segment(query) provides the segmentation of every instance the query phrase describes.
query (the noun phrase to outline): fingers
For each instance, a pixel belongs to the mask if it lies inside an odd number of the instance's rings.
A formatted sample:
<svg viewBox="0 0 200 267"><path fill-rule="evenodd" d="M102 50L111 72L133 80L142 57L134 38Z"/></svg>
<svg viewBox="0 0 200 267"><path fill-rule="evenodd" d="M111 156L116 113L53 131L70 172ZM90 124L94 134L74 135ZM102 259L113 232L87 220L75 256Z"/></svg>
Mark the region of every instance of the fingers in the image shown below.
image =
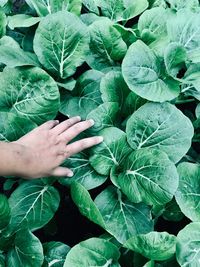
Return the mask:
<svg viewBox="0 0 200 267"><path fill-rule="evenodd" d="M55 134L59 135L61 134L69 128L73 126L75 124L81 121L81 117L79 116L75 117L69 119L62 122L52 129L52 132Z"/></svg>
<svg viewBox="0 0 200 267"><path fill-rule="evenodd" d="M82 132L88 129L92 126L94 125L94 121L92 120L86 120L88 121L83 121L75 124L67 130L60 135L61 140L65 141L67 143L69 142L77 136Z"/></svg>
<svg viewBox="0 0 200 267"><path fill-rule="evenodd" d="M95 145L99 144L103 141L103 137L99 136L95 136L95 137L86 138L79 141L77 141L71 144L67 145L67 150L65 154L65 155L67 158L74 154L78 153L85 149L89 148Z"/></svg>
<svg viewBox="0 0 200 267"><path fill-rule="evenodd" d="M57 120L52 120L48 121L39 126L38 128L42 129L46 129L49 130L53 128L54 127L59 124L59 121Z"/></svg>
<svg viewBox="0 0 200 267"><path fill-rule="evenodd" d="M73 172L69 169L64 167L58 167L54 169L51 175L53 176L64 177L64 176L71 177L73 176Z"/></svg>

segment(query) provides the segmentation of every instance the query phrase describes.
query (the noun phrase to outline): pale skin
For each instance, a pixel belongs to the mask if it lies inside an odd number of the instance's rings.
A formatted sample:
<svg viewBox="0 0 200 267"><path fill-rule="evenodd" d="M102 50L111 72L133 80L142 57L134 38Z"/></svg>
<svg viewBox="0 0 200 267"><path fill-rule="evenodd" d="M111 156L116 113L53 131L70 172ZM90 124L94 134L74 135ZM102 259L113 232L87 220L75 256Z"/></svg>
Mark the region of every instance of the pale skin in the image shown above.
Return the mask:
<svg viewBox="0 0 200 267"><path fill-rule="evenodd" d="M81 117L74 117L60 123L55 120L49 121L36 128L16 141L8 143L0 142L0 149L1 153L0 162L0 175L9 175L21 177L26 179L30 179L53 176L64 177L72 177L73 173L70 169L60 166L66 159L73 155L102 142L103 138L99 136L86 138L79 141L71 142L74 138L84 131L95 125L93 120L81 121Z"/></svg>

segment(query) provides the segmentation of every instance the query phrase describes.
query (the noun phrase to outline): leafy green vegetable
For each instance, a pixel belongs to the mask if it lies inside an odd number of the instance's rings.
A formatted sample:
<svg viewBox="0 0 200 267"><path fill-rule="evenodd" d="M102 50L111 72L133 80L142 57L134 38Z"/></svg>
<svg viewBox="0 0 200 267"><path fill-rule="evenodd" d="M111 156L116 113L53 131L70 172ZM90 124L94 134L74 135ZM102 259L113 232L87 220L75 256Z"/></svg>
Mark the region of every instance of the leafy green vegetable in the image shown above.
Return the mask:
<svg viewBox="0 0 200 267"><path fill-rule="evenodd" d="M147 0L142 0L138 1L134 0L135 1L125 0L119 0L116 5L116 0L107 0L109 1L103 0L96 0L97 4L101 9L103 16L109 17L111 20L118 21L126 21L130 19L135 17L144 11L148 7L148 3Z"/></svg>
<svg viewBox="0 0 200 267"><path fill-rule="evenodd" d="M161 73L162 65L159 59L153 51L146 45L141 41L137 41L130 46L122 64L122 70L123 76L130 89L137 94L142 97L148 100L158 102L162 102L174 99L178 96L180 92L179 83L176 81L166 76L166 74Z"/></svg>
<svg viewBox="0 0 200 267"><path fill-rule="evenodd" d="M146 233L150 232L152 230L153 222L151 218L150 211L149 207L143 204L144 203L136 204L132 203L121 193L119 189L115 189L114 187L109 187L98 195L94 201L100 212L105 222L106 230L114 236L119 242L123 243L131 237L137 234Z"/></svg>
<svg viewBox="0 0 200 267"><path fill-rule="evenodd" d="M200 223L190 223L178 233L177 240L177 246L176 251L177 259L178 263L182 266L194 267L199 265L199 251L200 247L199 236Z"/></svg>
<svg viewBox="0 0 200 267"><path fill-rule="evenodd" d="M200 263L199 227L200 215L199 201L200 123L200 2L196 0L9 0L0 0L0 141L13 142L43 123L55 119L61 122L73 116L81 116L82 120L94 119L95 125L75 138L72 142L94 136L103 136L103 142L82 152L65 159L61 166L69 168L74 172L73 177L44 177L38 180L25 181L20 177L7 176L0 179L0 266L17 267L92 267L96 266L107 267L197 267Z"/></svg>
<svg viewBox="0 0 200 267"><path fill-rule="evenodd" d="M86 26L82 23L78 17L66 11L61 11L51 15L49 15L42 19L37 29L34 40L34 50L39 60L43 66L53 74L58 75L62 78L66 78L70 76L75 72L77 67L81 65L84 62L85 56L88 51L88 45L89 39Z"/></svg>
<svg viewBox="0 0 200 267"><path fill-rule="evenodd" d="M10 220L10 207L8 201L8 200L5 195L1 194L0 195L0 231L5 228L8 224Z"/></svg>
<svg viewBox="0 0 200 267"><path fill-rule="evenodd" d="M200 216L199 212L200 210L199 203L199 199L200 193L199 189L200 169L199 165L193 163L185 162L178 165L178 171L180 179L179 181L179 185L178 189L176 193L176 200L182 212L189 218L193 221L199 221Z"/></svg>
<svg viewBox="0 0 200 267"><path fill-rule="evenodd" d="M168 103L159 104L155 103L147 103L135 112L128 120L126 129L128 141L130 145L133 149L140 149L145 147L152 148L157 148L165 152L169 157L172 161L177 162L186 154L190 147L194 131L193 132L193 127L189 119L180 112L177 108L172 105Z"/></svg>
<svg viewBox="0 0 200 267"><path fill-rule="evenodd" d="M64 263L66 256L70 249L68 246L60 242L56 242L52 241L52 242L45 243L43 244L44 254L44 267L52 266L55 267L62 267Z"/></svg>
<svg viewBox="0 0 200 267"><path fill-rule="evenodd" d="M96 21L89 27L90 37L90 42L89 47L90 49L89 54L87 58L87 62L91 68L93 68L99 70L110 67L115 66L116 62L122 60L127 50L127 46L118 30L114 28L113 24L110 20L105 18L104 20L100 20Z"/></svg>
<svg viewBox="0 0 200 267"><path fill-rule="evenodd" d="M126 134L122 131L117 128L113 127L109 127L104 129L99 132L99 135L103 136L104 140L102 144L93 148L91 158L90 156L89 161L92 167L100 174L105 175L109 175L110 171L113 166L114 165L118 166L123 159L129 154L131 150L127 143L126 138Z"/></svg>
<svg viewBox="0 0 200 267"><path fill-rule="evenodd" d="M143 202L148 203L146 204L160 205L164 204L170 201L174 195L177 189L178 185L178 174L175 165L170 161L165 153L159 150L144 148L131 153L118 167L113 167L112 172L112 180L114 184L118 186L127 197L132 201L136 203Z"/></svg>
<svg viewBox="0 0 200 267"><path fill-rule="evenodd" d="M23 229L27 222L30 230L35 230L40 228L44 226L53 216L59 205L60 200L58 191L54 187L49 185L44 185L43 181L37 180L35 181L22 183L11 195L9 199L9 203L11 210L11 219L9 227L12 231L16 231L18 228Z"/></svg>
<svg viewBox="0 0 200 267"><path fill-rule="evenodd" d="M69 267L90 266L99 266L120 267L118 260L120 255L118 250L116 246L109 242L103 239L97 238L91 238L91 239L84 241L77 245L72 248L68 254L65 262L64 267Z"/></svg>
<svg viewBox="0 0 200 267"><path fill-rule="evenodd" d="M44 259L42 245L37 237L33 235L30 231L26 230L19 230L16 235L15 240L15 244L13 248L8 251L7 261L7 265L6 266L10 267L14 266L18 267L25 266L37 267L42 265Z"/></svg>
<svg viewBox="0 0 200 267"><path fill-rule="evenodd" d="M176 244L176 237L165 232L157 233L159 232L151 232L145 235L143 234L137 235L128 240L124 245L124 246L145 256L145 257L153 260L162 261L169 259L175 254Z"/></svg>
<svg viewBox="0 0 200 267"><path fill-rule="evenodd" d="M2 111L10 112L15 114L23 118L27 118L30 120L39 124L49 119L54 118L59 108L59 103L60 97L59 92L57 86L55 82L46 72L39 68L28 68L24 69L10 68L5 68L3 72L0 75L1 90L0 93L0 107ZM49 104L52 107L49 110Z"/></svg>

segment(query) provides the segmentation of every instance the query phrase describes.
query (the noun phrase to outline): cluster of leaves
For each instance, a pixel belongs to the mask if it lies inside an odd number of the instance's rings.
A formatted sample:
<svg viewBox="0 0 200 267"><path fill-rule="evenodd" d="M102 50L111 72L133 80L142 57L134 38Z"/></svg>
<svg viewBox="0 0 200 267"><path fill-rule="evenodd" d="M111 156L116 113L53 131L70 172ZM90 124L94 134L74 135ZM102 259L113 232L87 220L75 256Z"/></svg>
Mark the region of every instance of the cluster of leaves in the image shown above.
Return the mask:
<svg viewBox="0 0 200 267"><path fill-rule="evenodd" d="M200 103L200 5L198 0L33 0L19 1L20 5L16 7L12 1L0 0L0 21L0 141L13 141L47 120L55 118L60 112L65 118L80 114L83 119L95 119L95 126L84 135L101 135L105 138L103 143L85 152L71 157L64 163L74 171L73 178L51 179L44 178L39 180L29 181L7 177L3 190L12 190L11 196L0 195L0 266L17 267L78 267L82 266L127 267L159 267L172 266L195 267L200 265L200 174L199 157L193 146L199 143ZM43 227L52 219L59 206L60 200L59 192L53 184L58 181L62 185L70 188L72 198L82 214L106 231L104 235L83 241L72 248L60 242L49 242L42 244L38 238L34 235L34 231ZM157 232L156 229L159 218L180 223L185 216L192 221L175 236L167 232ZM106 180L107 185L99 195L93 200L88 191L103 185ZM192 103L193 110L185 108L184 112L179 108L187 103Z"/></svg>

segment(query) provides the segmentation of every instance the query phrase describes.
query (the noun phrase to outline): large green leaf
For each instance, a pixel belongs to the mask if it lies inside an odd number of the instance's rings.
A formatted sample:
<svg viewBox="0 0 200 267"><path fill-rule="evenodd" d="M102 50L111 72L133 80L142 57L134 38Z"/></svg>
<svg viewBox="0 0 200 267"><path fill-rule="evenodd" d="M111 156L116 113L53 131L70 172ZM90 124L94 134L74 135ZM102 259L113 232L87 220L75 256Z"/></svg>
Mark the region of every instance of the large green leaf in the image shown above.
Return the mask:
<svg viewBox="0 0 200 267"><path fill-rule="evenodd" d="M104 74L102 72L95 70L89 70L85 72L77 79L75 87L72 92L72 95L65 91L67 90L61 91L61 102L60 111L61 113L70 117L80 115L82 119L86 119L86 118L89 113L97 108L99 104L103 103L101 98L100 87L100 83L102 78Z"/></svg>
<svg viewBox="0 0 200 267"><path fill-rule="evenodd" d="M10 112L0 112L0 140L9 142L11 141L15 141L30 131L34 129L37 125L29 120L25 118L22 118Z"/></svg>
<svg viewBox="0 0 200 267"><path fill-rule="evenodd" d="M152 231L153 227L153 221L151 217L150 208L143 203L135 204L129 201L120 191L120 190L110 186L105 190L98 195L94 201L100 212L105 222L106 230L114 236L119 242L123 243L130 238L135 235Z"/></svg>
<svg viewBox="0 0 200 267"><path fill-rule="evenodd" d="M125 42L123 40L118 30L113 27L113 23L108 19L104 18L104 19L96 21L89 27L90 37L90 46L89 44L90 49L89 54L87 57L87 62L89 65L91 67L98 70L101 70L105 68L115 66L117 61L122 60L127 50L127 46Z"/></svg>
<svg viewBox="0 0 200 267"><path fill-rule="evenodd" d="M200 166L197 164L185 162L178 165L178 171L180 179L179 182L179 186L175 196L176 196L176 200L181 210L184 214L185 215L193 221L200 221L200 186L199 187L200 179Z"/></svg>
<svg viewBox="0 0 200 267"><path fill-rule="evenodd" d="M82 215L86 216L88 219L104 228L106 227L104 220L101 214L96 205L93 201L90 195L83 185L79 184L81 183L74 182L71 186L71 195L74 202L78 207Z"/></svg>
<svg viewBox="0 0 200 267"><path fill-rule="evenodd" d="M123 246L134 251L141 254L147 258L152 259L150 260L164 261L168 259L172 258L175 253L176 247L176 237L173 235L171 235L166 232L151 232L147 234L141 234L133 237L128 240Z"/></svg>
<svg viewBox="0 0 200 267"><path fill-rule="evenodd" d="M68 252L69 252L70 248L70 247L64 244L64 243L52 241L53 242L48 242L43 244L44 254L44 259L43 267L63 267L64 262Z"/></svg>
<svg viewBox="0 0 200 267"><path fill-rule="evenodd" d="M10 230L15 231L24 227L27 223L30 230L35 230L40 228L47 224L54 215L58 208L60 199L58 191L54 187L50 185L46 185L40 180L36 180L34 181L30 181L24 182L18 186L16 190L12 193L9 199L9 204L11 209L11 213Z"/></svg>
<svg viewBox="0 0 200 267"><path fill-rule="evenodd" d="M146 99L144 99L139 96L133 92L130 92L126 98L125 101L123 111L124 116L127 117L133 114L133 113L147 102Z"/></svg>
<svg viewBox="0 0 200 267"><path fill-rule="evenodd" d="M118 117L119 107L118 103L114 102L108 102L100 105L95 109L90 112L87 117L87 119L93 119L95 123L93 127L89 130L92 132L97 132L105 128L106 128L114 126L117 121Z"/></svg>
<svg viewBox="0 0 200 267"><path fill-rule="evenodd" d="M33 66L40 66L40 63L39 63L37 58L36 55L30 52L26 52L22 50L17 42L12 38L8 36L4 36L4 37L0 39L0 62L4 64L9 67L13 67L26 66L30 65Z"/></svg>
<svg viewBox="0 0 200 267"><path fill-rule="evenodd" d="M186 154L190 147L194 131L191 121L178 109L174 106L168 103L146 103L133 114L128 121L126 130L127 134L128 141L130 145L133 149L138 149L146 147L149 148L158 148L166 153L173 162L177 162Z"/></svg>
<svg viewBox="0 0 200 267"><path fill-rule="evenodd" d="M178 263L183 267L197 267L199 266L200 258L200 223L190 223L182 230L178 233L177 240L176 255Z"/></svg>
<svg viewBox="0 0 200 267"><path fill-rule="evenodd" d="M82 64L88 51L88 45L89 39L87 27L83 24L79 18L75 15L66 11L61 11L54 14L49 15L42 19L36 31L34 39L34 50L39 60L44 67L52 73L62 78L66 78L72 75L76 70L76 68Z"/></svg>
<svg viewBox="0 0 200 267"><path fill-rule="evenodd" d="M49 14L55 13L63 10L71 12L77 15L79 15L81 10L82 2L82 0L25 0L29 6L35 10L39 16L45 16Z"/></svg>
<svg viewBox="0 0 200 267"><path fill-rule="evenodd" d="M109 17L111 20L116 21L126 21L135 17L142 13L148 6L148 1L146 0L139 0L141 1L134 0L106 0L96 0L97 4L101 9L103 16Z"/></svg>
<svg viewBox="0 0 200 267"><path fill-rule="evenodd" d="M0 107L1 111L5 111L15 113L18 117L26 118L38 124L40 124L55 117L58 111L60 102L60 97L59 93L58 88L54 80L44 71L36 67L30 67L25 69L19 68L6 68L0 75L0 82L1 86L0 95Z"/></svg>
<svg viewBox="0 0 200 267"><path fill-rule="evenodd" d="M7 197L5 195L1 194L0 195L0 234L1 232L8 224L10 220L10 208Z"/></svg>
<svg viewBox="0 0 200 267"><path fill-rule="evenodd" d="M176 78L176 77L179 73L179 71L185 67L185 62L187 59L187 55L186 50L182 45L175 43L170 43L167 47L164 53L164 57L165 63L166 68L169 75Z"/></svg>
<svg viewBox="0 0 200 267"><path fill-rule="evenodd" d="M13 246L8 252L6 260L7 265L5 266L10 267L14 267L12 266L19 267L38 267L42 265L44 258L42 245L37 237L32 234L32 233L25 229L24 229L17 232Z"/></svg>
<svg viewBox="0 0 200 267"><path fill-rule="evenodd" d="M167 12L165 8L160 7L156 7L145 11L140 17L138 23L138 29L140 33L140 35L143 41L147 43L150 43L158 39L160 39L166 36L167 32L166 21L167 23Z"/></svg>
<svg viewBox="0 0 200 267"><path fill-rule="evenodd" d="M87 190L90 190L99 186L105 182L108 176L104 176L97 173L92 167L89 162L89 158L87 154L83 152L78 154L72 156L66 160L62 166L65 166L73 171L74 174L72 178L66 177L68 178L61 178L60 177L59 182L64 185L69 186L75 181L79 183L84 186Z"/></svg>
<svg viewBox="0 0 200 267"><path fill-rule="evenodd" d="M142 201L148 204L162 205L170 201L173 197L177 189L178 185L178 174L175 165L170 161L165 153L159 150L144 148L137 151L133 152L117 167L113 167L112 172L112 180L114 184L118 186L131 201L138 203Z"/></svg>
<svg viewBox="0 0 200 267"><path fill-rule="evenodd" d="M86 267L90 266L93 267L120 267L118 260L120 256L118 249L115 245L103 239L97 238L91 238L73 247L68 254L65 262L64 267L81 267L79 266Z"/></svg>
<svg viewBox="0 0 200 267"><path fill-rule="evenodd" d="M93 148L91 154L92 154L90 158L89 157L89 161L93 168L100 174L105 175L109 175L110 171L113 166L114 165L118 166L120 163L127 155L131 150L127 143L126 139L126 135L124 132L117 128L113 127L109 127L102 130L97 134L104 137L104 141L99 145Z"/></svg>
<svg viewBox="0 0 200 267"><path fill-rule="evenodd" d="M125 82L121 73L122 72L116 71L112 71L110 72L109 72L102 78L101 83L100 90L102 94L102 96L101 96L104 102L117 102L119 106L120 110L124 105L125 99L128 95L130 92L130 91Z"/></svg>
<svg viewBox="0 0 200 267"><path fill-rule="evenodd" d="M186 50L188 54L189 59L191 58L192 61L196 62L198 58L198 62L199 62L200 54L199 45L200 47L200 25L199 14L195 13L192 12L186 9L182 10L180 10L172 19L168 20L167 26L168 28L168 33L171 41L174 42L181 44Z"/></svg>
<svg viewBox="0 0 200 267"><path fill-rule="evenodd" d="M141 41L137 41L129 47L128 51L123 61L122 66L122 73L126 82L131 90L140 96L148 100L156 102L162 102L176 98L180 92L179 83L176 81L168 77L161 72L162 68L162 65L159 59L152 50Z"/></svg>

